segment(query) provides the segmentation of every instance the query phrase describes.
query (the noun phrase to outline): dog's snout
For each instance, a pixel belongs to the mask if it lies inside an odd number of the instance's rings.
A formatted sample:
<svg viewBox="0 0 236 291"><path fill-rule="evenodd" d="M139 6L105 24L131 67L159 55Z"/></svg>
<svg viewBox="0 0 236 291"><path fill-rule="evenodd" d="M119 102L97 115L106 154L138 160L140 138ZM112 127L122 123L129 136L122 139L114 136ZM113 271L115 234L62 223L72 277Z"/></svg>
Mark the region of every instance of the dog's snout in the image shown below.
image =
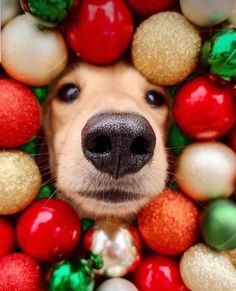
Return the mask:
<svg viewBox="0 0 236 291"><path fill-rule="evenodd" d="M132 113L114 113L106 112L93 116L86 124L82 131L82 146L85 157L100 171L103 172L108 173L116 178L139 171L142 167L148 163L152 157L155 147L156 139L155 134L150 124L147 119L140 115Z"/></svg>

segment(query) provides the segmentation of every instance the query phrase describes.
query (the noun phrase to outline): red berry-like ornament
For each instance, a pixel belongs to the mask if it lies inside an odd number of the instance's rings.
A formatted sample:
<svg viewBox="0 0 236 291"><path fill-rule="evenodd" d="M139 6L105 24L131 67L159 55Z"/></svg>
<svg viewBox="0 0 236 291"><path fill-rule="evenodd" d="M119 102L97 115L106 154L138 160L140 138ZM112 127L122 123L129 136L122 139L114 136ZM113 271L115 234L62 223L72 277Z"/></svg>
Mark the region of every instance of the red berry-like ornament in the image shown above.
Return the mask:
<svg viewBox="0 0 236 291"><path fill-rule="evenodd" d="M14 231L13 227L7 219L1 218L0 221L0 257L1 257L11 252L14 247L15 239Z"/></svg>
<svg viewBox="0 0 236 291"><path fill-rule="evenodd" d="M179 266L177 262L173 259L166 257L155 255L149 255L143 259L138 268L134 274L134 283L137 287L139 291L187 291L188 289L184 284L181 277L179 270Z"/></svg>
<svg viewBox="0 0 236 291"><path fill-rule="evenodd" d="M69 205L63 201L58 199L41 199L33 204L23 213L18 222L17 227L17 239L20 246L23 251L38 260L47 262L60 259L69 256L73 251L79 242L81 231L81 227L79 218L75 210Z"/></svg>
<svg viewBox="0 0 236 291"><path fill-rule="evenodd" d="M40 286L40 270L39 266L35 260L29 256L24 254L18 253L13 253L0 258L0 291L38 291L42 290Z"/></svg>
<svg viewBox="0 0 236 291"><path fill-rule="evenodd" d="M127 48L132 38L134 28L132 16L126 4L121 0L84 0L77 14L71 23L67 27L67 38L70 45L74 52L84 60L91 63L98 64L108 64L117 60L124 52Z"/></svg>
<svg viewBox="0 0 236 291"><path fill-rule="evenodd" d="M30 89L17 82L13 80L5 79L0 79L0 147L10 148L19 146L29 141L32 137L37 131L40 125L40 107L36 98Z"/></svg>
<svg viewBox="0 0 236 291"><path fill-rule="evenodd" d="M236 120L236 101L233 95L230 94L229 91L213 82L206 76L200 76L183 85L177 93L173 107L173 113L176 122L185 133L192 138L198 140L213 140L226 134L234 124Z"/></svg>
<svg viewBox="0 0 236 291"><path fill-rule="evenodd" d="M232 149L236 152L236 125L235 125L230 133L230 145Z"/></svg>

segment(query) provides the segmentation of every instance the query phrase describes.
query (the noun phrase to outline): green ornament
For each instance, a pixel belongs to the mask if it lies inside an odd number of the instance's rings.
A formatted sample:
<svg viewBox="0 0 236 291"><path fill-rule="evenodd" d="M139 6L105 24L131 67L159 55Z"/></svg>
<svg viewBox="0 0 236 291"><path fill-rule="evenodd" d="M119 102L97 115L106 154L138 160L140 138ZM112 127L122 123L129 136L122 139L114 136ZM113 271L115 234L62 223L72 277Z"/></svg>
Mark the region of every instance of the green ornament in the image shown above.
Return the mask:
<svg viewBox="0 0 236 291"><path fill-rule="evenodd" d="M218 250L227 250L231 249L236 248L236 204L229 200L225 199L220 199L209 203L203 213L201 221L201 231L204 239L207 244L212 247Z"/></svg>
<svg viewBox="0 0 236 291"><path fill-rule="evenodd" d="M55 198L56 194L56 188L51 184L46 184L42 186L39 193L37 197L37 199L48 198Z"/></svg>
<svg viewBox="0 0 236 291"><path fill-rule="evenodd" d="M91 219L86 218L82 218L81 221L82 228L82 232L84 233L90 228L94 225L94 221Z"/></svg>
<svg viewBox="0 0 236 291"><path fill-rule="evenodd" d="M32 140L25 144L19 147L19 150L23 151L27 153L33 157L34 159L38 156L39 152L39 147L37 143L37 137L34 137Z"/></svg>
<svg viewBox="0 0 236 291"><path fill-rule="evenodd" d="M236 76L236 29L228 28L229 29L224 29L217 33L209 40L204 43L202 50L202 62L210 67L210 72L220 77L225 80L230 81Z"/></svg>
<svg viewBox="0 0 236 291"><path fill-rule="evenodd" d="M45 102L47 98L48 94L49 91L48 86L44 86L46 87L32 87L31 89L36 96L40 104Z"/></svg>
<svg viewBox="0 0 236 291"><path fill-rule="evenodd" d="M36 19L39 24L50 27L56 26L64 20L67 16L70 10L74 4L78 0L21 0L21 3L23 10L31 15Z"/></svg>
<svg viewBox="0 0 236 291"><path fill-rule="evenodd" d="M184 134L176 124L174 124L170 127L169 134L168 143L170 147L172 152L176 155L180 155L184 149L187 145L191 144L191 139Z"/></svg>

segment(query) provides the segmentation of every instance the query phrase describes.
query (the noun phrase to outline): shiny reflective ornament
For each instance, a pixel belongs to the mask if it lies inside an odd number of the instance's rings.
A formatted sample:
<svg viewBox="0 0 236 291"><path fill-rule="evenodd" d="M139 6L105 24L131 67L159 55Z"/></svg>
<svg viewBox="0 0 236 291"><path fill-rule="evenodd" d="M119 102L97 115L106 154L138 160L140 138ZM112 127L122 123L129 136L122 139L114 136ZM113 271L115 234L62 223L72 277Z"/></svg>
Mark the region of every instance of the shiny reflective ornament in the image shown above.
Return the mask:
<svg viewBox="0 0 236 291"><path fill-rule="evenodd" d="M202 235L205 241L209 246L214 248L218 250L226 250L236 248L236 204L230 200L222 199L217 200L209 203L206 208L205 208L201 217L201 229Z"/></svg>
<svg viewBox="0 0 236 291"><path fill-rule="evenodd" d="M57 191L57 190L52 184L48 183L49 184L44 184L42 185L38 195L37 194L37 199L41 199L46 198L50 199L55 198Z"/></svg>
<svg viewBox="0 0 236 291"><path fill-rule="evenodd" d="M138 234L135 228L131 227L129 229L124 226L112 222L104 221L98 221L93 227L89 229L85 235L84 242L84 247L85 251L94 253L102 256L103 262L104 263L103 268L98 272L108 277L121 277L126 275L132 271L136 268L140 261L140 244Z"/></svg>
<svg viewBox="0 0 236 291"><path fill-rule="evenodd" d="M20 13L20 7L19 0L2 0L1 3L1 27L3 26L17 15Z"/></svg>
<svg viewBox="0 0 236 291"><path fill-rule="evenodd" d="M68 56L66 44L61 32L56 29L47 29L41 30L36 24L31 21L30 16L26 15L20 15L8 23L4 28L2 32L2 65L10 77L21 82L31 86L43 86L48 84L64 70L67 63Z"/></svg>
<svg viewBox="0 0 236 291"><path fill-rule="evenodd" d="M129 281L125 279L121 278L114 278L112 279L106 280L106 281L102 283L96 291L132 291L138 291L138 289Z"/></svg>
<svg viewBox="0 0 236 291"><path fill-rule="evenodd" d="M135 33L132 45L132 57L134 65L147 79L156 84L163 85L173 85L183 80L193 72L197 64L201 45L201 39L199 34L195 27L184 18L180 13L167 11L169 12L161 12L150 17L140 24Z"/></svg>
<svg viewBox="0 0 236 291"><path fill-rule="evenodd" d="M236 76L236 56L235 52L236 48L236 29L230 28L221 30L214 35L213 35L211 39L205 42L202 48L202 59L203 63L209 66L211 73L219 76L225 80L233 80Z"/></svg>
<svg viewBox="0 0 236 291"><path fill-rule="evenodd" d="M47 86L43 86L45 87L35 87L31 88L31 89L37 98L40 104L45 102L48 96L49 91L49 87Z"/></svg>
<svg viewBox="0 0 236 291"><path fill-rule="evenodd" d="M191 139L186 136L175 123L170 127L169 132L168 145L172 152L176 155L180 155L184 149L187 145L191 144Z"/></svg>
<svg viewBox="0 0 236 291"><path fill-rule="evenodd" d="M213 250L203 244L197 244L185 252L181 260L180 269L181 275L185 283L190 290L195 291L231 291L236 290L236 270L229 258L223 254L219 252Z"/></svg>
<svg viewBox="0 0 236 291"><path fill-rule="evenodd" d="M63 20L67 17L71 10L77 8L78 4L78 0L45 0L41 1L35 0L20 0L22 8L26 13L30 14L37 23L46 26L51 27L59 25Z"/></svg>
<svg viewBox="0 0 236 291"><path fill-rule="evenodd" d="M219 142L202 142L198 143L195 143L185 148L177 163L176 176L176 181L180 189L194 199L201 201L205 201L222 197L227 197L231 195L235 189L236 169L236 155L229 147Z"/></svg>
<svg viewBox="0 0 236 291"><path fill-rule="evenodd" d="M208 27L206 26L212 26L218 24L222 22L228 18L233 8L235 1L233 0L212 0L208 1L200 0L180 0L181 9L186 18L187 18L196 25Z"/></svg>
<svg viewBox="0 0 236 291"><path fill-rule="evenodd" d="M0 151L0 156L0 215L5 215L14 214L21 211L25 208L34 200L38 193L41 183L41 178L38 166L30 156L22 152L18 151Z"/></svg>
<svg viewBox="0 0 236 291"><path fill-rule="evenodd" d="M15 243L15 234L14 229L12 225L8 220L4 218L0 218L0 258L5 255L6 255L12 251L14 247Z"/></svg>

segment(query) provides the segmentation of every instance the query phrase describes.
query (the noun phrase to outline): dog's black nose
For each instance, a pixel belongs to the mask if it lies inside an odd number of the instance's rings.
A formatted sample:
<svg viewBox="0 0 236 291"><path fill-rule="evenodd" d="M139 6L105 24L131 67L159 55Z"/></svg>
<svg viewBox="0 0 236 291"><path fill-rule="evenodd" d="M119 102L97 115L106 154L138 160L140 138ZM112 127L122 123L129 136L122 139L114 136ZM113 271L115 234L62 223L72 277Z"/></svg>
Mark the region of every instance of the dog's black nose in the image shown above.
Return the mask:
<svg viewBox="0 0 236 291"><path fill-rule="evenodd" d="M149 162L153 155L155 147L156 139L155 134L149 122L141 115L130 113L113 113L105 112L94 116L88 121L82 131L82 146L85 157L100 171L111 174L116 179L127 174L134 173L138 171Z"/></svg>

